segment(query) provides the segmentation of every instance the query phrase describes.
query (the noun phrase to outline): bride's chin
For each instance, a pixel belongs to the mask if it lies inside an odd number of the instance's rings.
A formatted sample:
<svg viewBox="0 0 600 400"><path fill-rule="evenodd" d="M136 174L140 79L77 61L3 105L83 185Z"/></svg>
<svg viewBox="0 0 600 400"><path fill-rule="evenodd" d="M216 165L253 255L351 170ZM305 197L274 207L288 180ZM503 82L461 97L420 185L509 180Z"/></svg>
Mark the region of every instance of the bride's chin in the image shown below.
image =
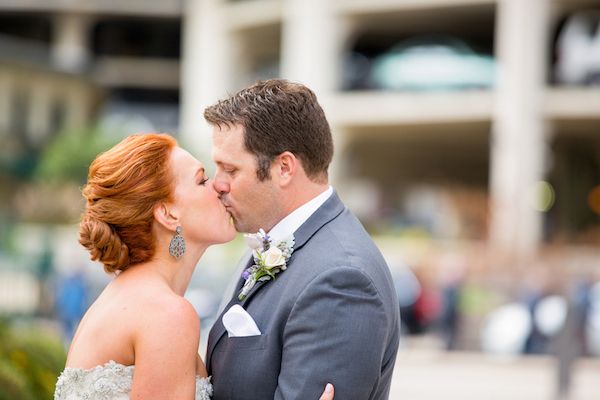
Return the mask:
<svg viewBox="0 0 600 400"><path fill-rule="evenodd" d="M231 241L236 237L237 233L232 221L231 225L228 226L228 237L227 242Z"/></svg>
<svg viewBox="0 0 600 400"><path fill-rule="evenodd" d="M221 238L218 239L213 242L214 245L224 244L232 241L235 237L235 231L234 233L225 237Z"/></svg>
<svg viewBox="0 0 600 400"><path fill-rule="evenodd" d="M227 223L223 230L224 233L218 242L219 244L226 243L231 241L236 237L237 233L233 222L233 218L231 216L227 221Z"/></svg>

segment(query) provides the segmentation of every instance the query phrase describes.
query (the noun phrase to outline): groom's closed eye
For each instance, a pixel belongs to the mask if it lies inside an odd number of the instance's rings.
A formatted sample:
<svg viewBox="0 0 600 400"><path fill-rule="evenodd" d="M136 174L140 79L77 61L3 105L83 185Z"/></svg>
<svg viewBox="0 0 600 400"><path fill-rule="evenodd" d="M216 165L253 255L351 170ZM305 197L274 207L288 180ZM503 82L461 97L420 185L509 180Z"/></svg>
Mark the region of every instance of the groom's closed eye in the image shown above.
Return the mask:
<svg viewBox="0 0 600 400"><path fill-rule="evenodd" d="M222 166L222 171L227 174L230 175L234 175L236 171L237 173L237 168L236 168L232 166L226 165L228 166Z"/></svg>

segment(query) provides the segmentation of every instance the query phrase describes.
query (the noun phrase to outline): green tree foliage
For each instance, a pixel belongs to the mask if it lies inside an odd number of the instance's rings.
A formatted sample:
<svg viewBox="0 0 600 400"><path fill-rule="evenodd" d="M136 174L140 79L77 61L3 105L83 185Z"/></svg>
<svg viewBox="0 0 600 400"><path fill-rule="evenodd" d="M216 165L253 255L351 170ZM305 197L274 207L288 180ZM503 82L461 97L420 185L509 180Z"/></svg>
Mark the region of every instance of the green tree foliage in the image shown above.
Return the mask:
<svg viewBox="0 0 600 400"><path fill-rule="evenodd" d="M37 400L52 399L57 378L64 367L66 360L66 354L62 343L57 336L45 330L29 326L26 328L10 329L6 323L0 323L0 400Z"/></svg>
<svg viewBox="0 0 600 400"><path fill-rule="evenodd" d="M99 128L87 128L89 129L67 130L58 134L44 150L42 153L35 175L36 180L52 183L72 183L81 184L85 182L89 165L99 153L105 151L113 145L117 143L118 138L104 134Z"/></svg>

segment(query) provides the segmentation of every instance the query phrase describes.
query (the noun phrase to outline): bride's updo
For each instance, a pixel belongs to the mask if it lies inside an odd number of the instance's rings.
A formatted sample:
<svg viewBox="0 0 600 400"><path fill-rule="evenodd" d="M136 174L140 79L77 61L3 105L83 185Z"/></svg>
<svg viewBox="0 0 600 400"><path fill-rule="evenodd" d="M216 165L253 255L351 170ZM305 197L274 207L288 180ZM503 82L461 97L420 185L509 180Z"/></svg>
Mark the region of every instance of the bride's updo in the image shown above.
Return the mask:
<svg viewBox="0 0 600 400"><path fill-rule="evenodd" d="M177 144L174 138L165 134L130 135L109 150L97 156L90 166L87 183L82 190L86 201L86 208L80 224L80 243L90 252L92 260L102 262L107 273L126 269L130 266L150 260L154 256L155 242L153 231L153 208L159 201L172 201L173 182L169 167L169 158L172 150Z"/></svg>

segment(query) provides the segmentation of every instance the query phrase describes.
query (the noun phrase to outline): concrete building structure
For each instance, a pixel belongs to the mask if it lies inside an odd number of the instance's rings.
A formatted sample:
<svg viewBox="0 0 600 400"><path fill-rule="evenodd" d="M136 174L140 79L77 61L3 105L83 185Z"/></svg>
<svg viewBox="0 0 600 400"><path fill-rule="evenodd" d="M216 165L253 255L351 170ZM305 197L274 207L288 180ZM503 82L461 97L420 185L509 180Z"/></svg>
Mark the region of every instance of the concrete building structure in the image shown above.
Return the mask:
<svg viewBox="0 0 600 400"><path fill-rule="evenodd" d="M27 47L43 48L48 53L43 63L56 71L82 76L104 92L106 96L97 111L96 116L103 118L115 118L126 119L125 115L135 116L146 123L133 124L133 128L173 131L178 127L180 32L182 1L128 1L124 2L108 1L2 1L0 3L0 34L8 40L26 42ZM1 50L4 58L19 57L19 50L11 53L3 43Z"/></svg>
<svg viewBox="0 0 600 400"><path fill-rule="evenodd" d="M597 87L562 87L551 84L554 37L565 15L576 10L600 6L597 0L259 0L80 1L0 0L0 33L34 41L48 48L52 67L57 70L86 77L105 93L105 102L98 112L101 117L138 114L154 130L175 131L203 157L208 157L210 134L201 114L204 107L259 78L280 76L303 82L315 90L325 108L335 135L337 156L331 172L336 186L376 230L383 226L389 232L419 223L435 238L481 241L504 253L524 257L534 254L549 237L577 237L583 231L593 230L599 220L586 203L585 196L593 187L595 177L577 191L571 187L573 148L584 148L594 170L599 163L600 91ZM429 33L450 34L476 43L494 56L499 72L494 89L445 92L344 91L345 55L365 43L392 42ZM539 183L550 180L557 202L549 212L539 211ZM579 206L582 223L573 224L573 214Z"/></svg>
<svg viewBox="0 0 600 400"><path fill-rule="evenodd" d="M3 50L0 59L0 132L6 151L10 151L11 144L15 141L23 141L34 147L44 144L44 139L56 131L66 127L78 127L89 123L94 116L94 110L102 100L103 94L101 89L90 79L84 75L69 73L55 67L50 61L49 52L44 47L33 45L29 42L7 37L0 37L0 46Z"/></svg>
<svg viewBox="0 0 600 400"><path fill-rule="evenodd" d="M559 235L553 220L570 219L564 203L571 189L568 182L551 182L557 203L551 213L543 213L538 204L545 181L554 179L557 158L573 134L582 136L597 149L600 130L600 89L587 87L563 87L552 85L552 52L554 36L564 16L575 10L600 6L597 1L538 0L359 0L322 1L318 0L260 0L248 1L196 0L186 2L184 17L185 34L183 75L182 134L204 144L209 138L199 109L241 86L244 77L265 58L279 59L280 76L306 83L317 92L331 121L337 145L337 157L334 173L338 185L352 192L357 176L375 182L379 196L359 195L359 199L384 197L383 206L408 194L400 188L415 185L421 179L434 185L466 187L485 196L489 213L484 235L493 250L518 257L527 257L536 253L548 235ZM491 50L497 62L499 72L494 89L450 92L418 92L342 91L343 57L364 36L403 38L431 32L443 32L478 41ZM557 229L570 232L572 227L567 222ZM578 207L589 208L580 195ZM597 216L588 215L592 225L597 223ZM459 216L459 224L469 223Z"/></svg>

